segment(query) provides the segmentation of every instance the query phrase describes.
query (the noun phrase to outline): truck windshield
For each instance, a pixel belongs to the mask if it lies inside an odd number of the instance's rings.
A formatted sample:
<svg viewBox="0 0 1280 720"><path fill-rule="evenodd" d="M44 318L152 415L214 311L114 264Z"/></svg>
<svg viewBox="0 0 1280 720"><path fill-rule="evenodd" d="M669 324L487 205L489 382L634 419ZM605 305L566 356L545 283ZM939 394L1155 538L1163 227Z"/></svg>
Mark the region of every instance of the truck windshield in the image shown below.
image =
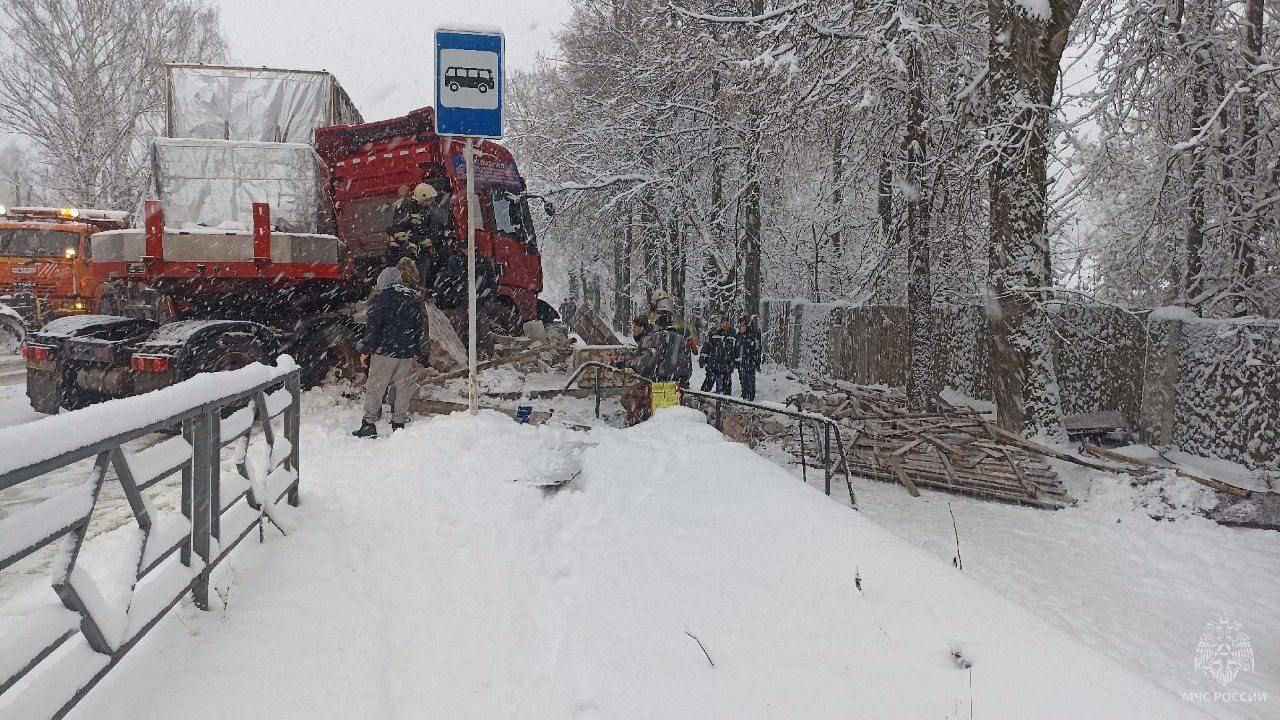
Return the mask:
<svg viewBox="0 0 1280 720"><path fill-rule="evenodd" d="M517 239L525 243L527 249L531 252L537 251L536 236L526 197L495 189L491 193L493 214L497 233Z"/></svg>
<svg viewBox="0 0 1280 720"><path fill-rule="evenodd" d="M63 257L68 248L77 249L78 239L75 233L56 230L16 229L0 229L0 256L21 257Z"/></svg>

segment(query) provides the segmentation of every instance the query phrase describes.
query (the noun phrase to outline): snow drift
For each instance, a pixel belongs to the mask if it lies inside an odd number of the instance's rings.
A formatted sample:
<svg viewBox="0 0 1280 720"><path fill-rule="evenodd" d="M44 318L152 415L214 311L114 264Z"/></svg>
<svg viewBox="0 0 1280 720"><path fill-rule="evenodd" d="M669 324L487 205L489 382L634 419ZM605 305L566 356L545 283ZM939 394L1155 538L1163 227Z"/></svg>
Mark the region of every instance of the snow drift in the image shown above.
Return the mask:
<svg viewBox="0 0 1280 720"><path fill-rule="evenodd" d="M727 441L693 411L674 407L635 429L582 432L517 425L497 413L440 417L373 443L348 437L349 410L306 421L302 434L303 499L298 531L267 552L251 544L215 578L226 608L167 620L71 716L101 720L174 717L379 718L960 718L1071 718L1198 717L1196 710L858 514L836 504L744 447ZM570 487L549 497L528 483L561 451L581 453L581 472ZM115 702L124 692L144 702Z"/></svg>

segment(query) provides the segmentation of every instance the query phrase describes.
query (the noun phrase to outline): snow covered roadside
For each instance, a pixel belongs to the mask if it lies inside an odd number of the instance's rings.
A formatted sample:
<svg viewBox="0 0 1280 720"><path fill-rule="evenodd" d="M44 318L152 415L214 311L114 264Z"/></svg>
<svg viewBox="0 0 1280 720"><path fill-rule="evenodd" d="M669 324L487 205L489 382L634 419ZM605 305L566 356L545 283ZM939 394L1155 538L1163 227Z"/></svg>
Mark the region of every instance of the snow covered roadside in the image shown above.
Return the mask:
<svg viewBox="0 0 1280 720"><path fill-rule="evenodd" d="M600 427L589 434L517 425L496 413L419 420L405 432L369 443L348 436L354 412L322 396L309 395L303 437L303 503L294 535L245 545L215 579L226 604L205 615L180 607L71 716L98 720L189 717L295 718L542 717L589 718L804 717L945 718L984 718L1199 718L1192 707L867 519L830 501L742 446L728 442L691 411L679 407L627 432ZM592 442L576 485L550 497L520 482L569 444ZM953 650L973 667L960 669Z"/></svg>
<svg viewBox="0 0 1280 720"><path fill-rule="evenodd" d="M25 382L16 382L12 384L0 384L0 428L30 422L45 416L33 410L26 395Z"/></svg>
<svg viewBox="0 0 1280 720"><path fill-rule="evenodd" d="M1272 531L1229 529L1197 516L1172 522L1151 519L1113 479L1099 477L1096 495L1073 508L1050 512L980 501L929 491L914 499L899 486L864 481L855 485L862 514L939 559L949 561L956 551L949 508L955 512L966 574L1029 609L1050 624L1178 695L1188 692L1211 717L1271 720L1280 712L1280 539ZM1225 688L1195 669L1196 649L1206 625L1224 613L1244 627L1255 657L1255 671L1242 673ZM1249 701L1212 700L1214 691L1234 694Z"/></svg>

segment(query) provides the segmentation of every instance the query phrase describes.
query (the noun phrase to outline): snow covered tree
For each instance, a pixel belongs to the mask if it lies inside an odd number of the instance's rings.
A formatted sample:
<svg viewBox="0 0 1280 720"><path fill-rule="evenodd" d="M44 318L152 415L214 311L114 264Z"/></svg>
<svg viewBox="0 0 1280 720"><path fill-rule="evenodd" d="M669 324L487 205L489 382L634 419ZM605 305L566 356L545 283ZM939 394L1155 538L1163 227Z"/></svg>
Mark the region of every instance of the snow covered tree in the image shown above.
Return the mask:
<svg viewBox="0 0 1280 720"><path fill-rule="evenodd" d="M27 155L18 145L11 143L0 147L0 205L14 206L33 203L35 192L33 185L34 179L28 169Z"/></svg>
<svg viewBox="0 0 1280 720"><path fill-rule="evenodd" d="M1062 436L1061 405L1053 360L1051 331L1044 299L1051 283L1047 223L1048 168L1050 123L1060 67L1071 25L1080 8L1080 0L989 0L990 68L988 151L990 155L989 252L991 300L987 303L991 340L992 382L1000 424L1008 430Z"/></svg>
<svg viewBox="0 0 1280 720"><path fill-rule="evenodd" d="M85 206L131 207L139 198L143 141L163 127L164 62L206 62L220 60L226 51L215 9L197 0L6 0L0 8L4 22L0 23L0 127L28 137L52 200Z"/></svg>
<svg viewBox="0 0 1280 720"><path fill-rule="evenodd" d="M1276 240L1277 144L1280 140L1276 103L1279 72L1266 60L1280 52L1275 5L1255 0L1089 0L1082 9L1079 54L1097 58L1097 82L1075 92L1068 100L1079 105L1082 113L1071 132L1072 172L1081 181L1070 202L1077 215L1093 215L1097 241L1086 249L1099 258L1094 274L1095 290L1112 302L1147 306L1179 304L1209 316L1280 313L1280 254Z"/></svg>

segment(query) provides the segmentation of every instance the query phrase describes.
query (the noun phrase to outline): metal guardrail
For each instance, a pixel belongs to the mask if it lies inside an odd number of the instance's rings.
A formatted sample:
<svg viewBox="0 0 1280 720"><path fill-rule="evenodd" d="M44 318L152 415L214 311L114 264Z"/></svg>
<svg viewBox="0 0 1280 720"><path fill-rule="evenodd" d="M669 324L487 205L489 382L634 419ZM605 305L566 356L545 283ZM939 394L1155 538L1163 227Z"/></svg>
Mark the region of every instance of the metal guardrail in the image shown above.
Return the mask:
<svg viewBox="0 0 1280 720"><path fill-rule="evenodd" d="M805 439L805 423L812 423L821 428L822 441L820 446L815 445L824 474L824 493L830 497L833 473L837 465L844 476L852 507L857 507L847 458L839 424L831 418L815 413L807 412L720 394L680 388L682 405L687 397L704 409L707 404L713 407L712 423L719 430L723 430L723 406L728 405L749 408L756 411L785 416L799 420L797 427L799 438L802 479L807 483L807 449ZM568 392L589 368L594 368L594 384L595 416L599 419L602 396L602 376L605 371L620 374L624 379L624 390L629 379L648 384L653 382L629 370L597 361L588 361L578 367L565 385L564 391ZM832 456L832 440L839 455L838 460ZM817 429L813 433L815 444L817 440Z"/></svg>
<svg viewBox="0 0 1280 720"><path fill-rule="evenodd" d="M283 499L295 507L299 501L300 371L296 368L270 380L53 457L0 475L0 490L14 487L85 460L94 459L86 482L65 493L15 513L0 522L0 571L45 547L61 543L55 556L52 586L61 602L33 610L19 627L0 637L0 697L63 646L81 654L75 666L92 672L72 679L77 685L69 697L50 717L56 720L66 715L189 591L197 608L209 610L210 573L256 526L261 540L264 521L283 531L273 509ZM93 579L76 563L109 470L113 470L143 538L124 611L106 602ZM158 512L142 492L177 473L181 475L181 512ZM265 468L249 463L248 450L255 423L267 445ZM139 451L127 449L126 444L157 432L178 430L182 433ZM223 451L230 447L238 472L222 477ZM272 419L282 416L283 434L272 427ZM76 635L82 635L87 647L72 647ZM14 658L11 648L26 648L27 654Z"/></svg>

